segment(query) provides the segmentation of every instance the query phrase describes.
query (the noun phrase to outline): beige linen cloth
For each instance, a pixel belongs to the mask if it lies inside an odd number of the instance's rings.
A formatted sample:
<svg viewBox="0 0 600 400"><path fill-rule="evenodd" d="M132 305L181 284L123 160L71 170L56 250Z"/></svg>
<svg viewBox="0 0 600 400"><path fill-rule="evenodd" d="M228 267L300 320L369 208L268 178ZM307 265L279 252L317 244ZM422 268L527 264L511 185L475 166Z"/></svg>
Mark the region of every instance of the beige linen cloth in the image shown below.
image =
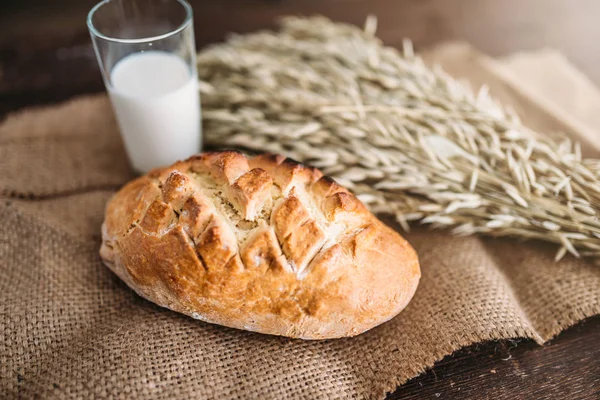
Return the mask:
<svg viewBox="0 0 600 400"><path fill-rule="evenodd" d="M99 262L98 252L104 204L120 185L132 178L107 99L102 95L77 99L62 105L18 113L7 118L0 127L0 188L4 195L0 208L0 398L30 397L51 398L245 398L268 399L299 398L379 398L457 349L473 343L493 339L525 337L542 343L579 320L600 313L600 268L568 256L559 263L552 262L556 248L542 243L472 237L460 238L419 228L406 236L420 254L423 278L412 302L398 317L356 338L310 342L250 333L203 323L159 307L140 298ZM500 100L513 104L526 123L542 131L561 130L583 141L588 154L599 154L594 129L600 128L600 94L556 52L517 56L498 63L463 45L449 44L426 54L428 60L441 63L450 73L470 79L476 87L485 82Z"/></svg>

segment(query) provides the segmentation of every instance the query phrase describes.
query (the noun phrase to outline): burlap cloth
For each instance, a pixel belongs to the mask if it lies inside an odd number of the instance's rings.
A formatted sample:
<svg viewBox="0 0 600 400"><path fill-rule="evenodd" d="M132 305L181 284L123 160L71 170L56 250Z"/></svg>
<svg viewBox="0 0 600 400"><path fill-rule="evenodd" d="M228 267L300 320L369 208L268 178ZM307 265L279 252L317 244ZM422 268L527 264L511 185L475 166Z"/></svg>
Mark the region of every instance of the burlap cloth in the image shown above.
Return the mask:
<svg viewBox="0 0 600 400"><path fill-rule="evenodd" d="M554 247L539 243L523 243L508 239L454 238L445 233L418 229L406 236L420 253L423 277L416 295L405 311L391 321L355 338L316 342L308 342L244 332L203 323L159 307L138 297L101 264L98 255L100 226L106 201L131 175L106 97L79 98L64 105L24 112L8 117L0 127L0 188L5 196L0 207L0 317L0 397L83 398L97 397L140 398L255 398L259 399L306 398L378 398L460 347L491 339L526 337L541 343L577 321L600 312L600 268L568 256L561 263L553 263ZM540 59L549 77L561 62L535 57L523 65L512 59L507 66L486 58L463 46L447 45L426 56L442 63L451 73L468 77L477 85L487 81L496 97L512 103L532 127L564 130L587 143L587 153L593 153L590 122L573 104L585 104L587 116L599 116L600 104L594 89L594 104L581 98L562 106L569 108L561 113L551 109L560 108L533 84L521 83L510 69L518 70L521 79L533 70L539 81ZM573 75L563 73L570 95L574 93Z"/></svg>

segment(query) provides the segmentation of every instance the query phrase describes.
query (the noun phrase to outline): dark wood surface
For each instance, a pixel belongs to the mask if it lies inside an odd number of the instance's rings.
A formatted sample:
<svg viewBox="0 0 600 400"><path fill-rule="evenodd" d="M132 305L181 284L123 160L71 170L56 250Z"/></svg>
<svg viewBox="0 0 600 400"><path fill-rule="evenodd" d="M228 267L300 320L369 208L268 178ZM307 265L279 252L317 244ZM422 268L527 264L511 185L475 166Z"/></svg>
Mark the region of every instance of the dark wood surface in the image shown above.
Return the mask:
<svg viewBox="0 0 600 400"><path fill-rule="evenodd" d="M339 20L361 24L367 14L372 13L379 17L379 35L388 45L398 45L405 36L411 38L418 49L443 41L460 38L467 40L485 52L496 56L516 51L549 47L558 48L579 68L600 86L600 21L600 0L308 0L216 1L191 1L195 11L196 40L199 48L221 40L230 32L244 32L274 27L277 16L289 14L311 15L317 13ZM530 341L505 341L481 344L460 351L442 360L432 369L397 389L390 397L394 399L482 398L499 399L600 399L600 317L594 317L567 330L543 348ZM53 103L81 94L103 91L103 87L84 21L87 12L95 2L87 0L0 0L0 118L7 113L24 107Z"/></svg>

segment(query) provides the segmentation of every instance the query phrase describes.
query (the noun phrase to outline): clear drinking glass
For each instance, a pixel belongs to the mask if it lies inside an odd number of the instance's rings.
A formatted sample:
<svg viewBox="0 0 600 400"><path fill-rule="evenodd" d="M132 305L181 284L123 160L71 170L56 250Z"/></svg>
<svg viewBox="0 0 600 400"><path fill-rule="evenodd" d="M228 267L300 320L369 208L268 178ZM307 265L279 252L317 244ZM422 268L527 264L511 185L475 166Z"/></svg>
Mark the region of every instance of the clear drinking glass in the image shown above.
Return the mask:
<svg viewBox="0 0 600 400"><path fill-rule="evenodd" d="M201 123L192 12L191 6L184 0L105 0L94 7L89 13L87 22L104 81L111 100L130 161L135 170L142 173L159 166L167 165L201 151Z"/></svg>

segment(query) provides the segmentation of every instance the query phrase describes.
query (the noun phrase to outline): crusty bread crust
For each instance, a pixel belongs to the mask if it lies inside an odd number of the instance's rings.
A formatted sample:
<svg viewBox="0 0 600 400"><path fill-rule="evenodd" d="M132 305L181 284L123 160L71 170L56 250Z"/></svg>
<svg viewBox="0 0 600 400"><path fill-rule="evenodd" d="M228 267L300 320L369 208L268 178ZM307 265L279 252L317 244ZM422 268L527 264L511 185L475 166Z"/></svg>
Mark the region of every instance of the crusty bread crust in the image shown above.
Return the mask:
<svg viewBox="0 0 600 400"><path fill-rule="evenodd" d="M247 330L304 339L323 339L357 335L393 317L405 307L415 292L420 276L416 252L402 237L373 216L355 196L316 169L307 167L280 156L268 154L250 158L235 152L204 153L163 169L157 169L127 184L109 201L102 230L103 241L100 253L106 265L141 296L160 305L204 321Z"/></svg>

